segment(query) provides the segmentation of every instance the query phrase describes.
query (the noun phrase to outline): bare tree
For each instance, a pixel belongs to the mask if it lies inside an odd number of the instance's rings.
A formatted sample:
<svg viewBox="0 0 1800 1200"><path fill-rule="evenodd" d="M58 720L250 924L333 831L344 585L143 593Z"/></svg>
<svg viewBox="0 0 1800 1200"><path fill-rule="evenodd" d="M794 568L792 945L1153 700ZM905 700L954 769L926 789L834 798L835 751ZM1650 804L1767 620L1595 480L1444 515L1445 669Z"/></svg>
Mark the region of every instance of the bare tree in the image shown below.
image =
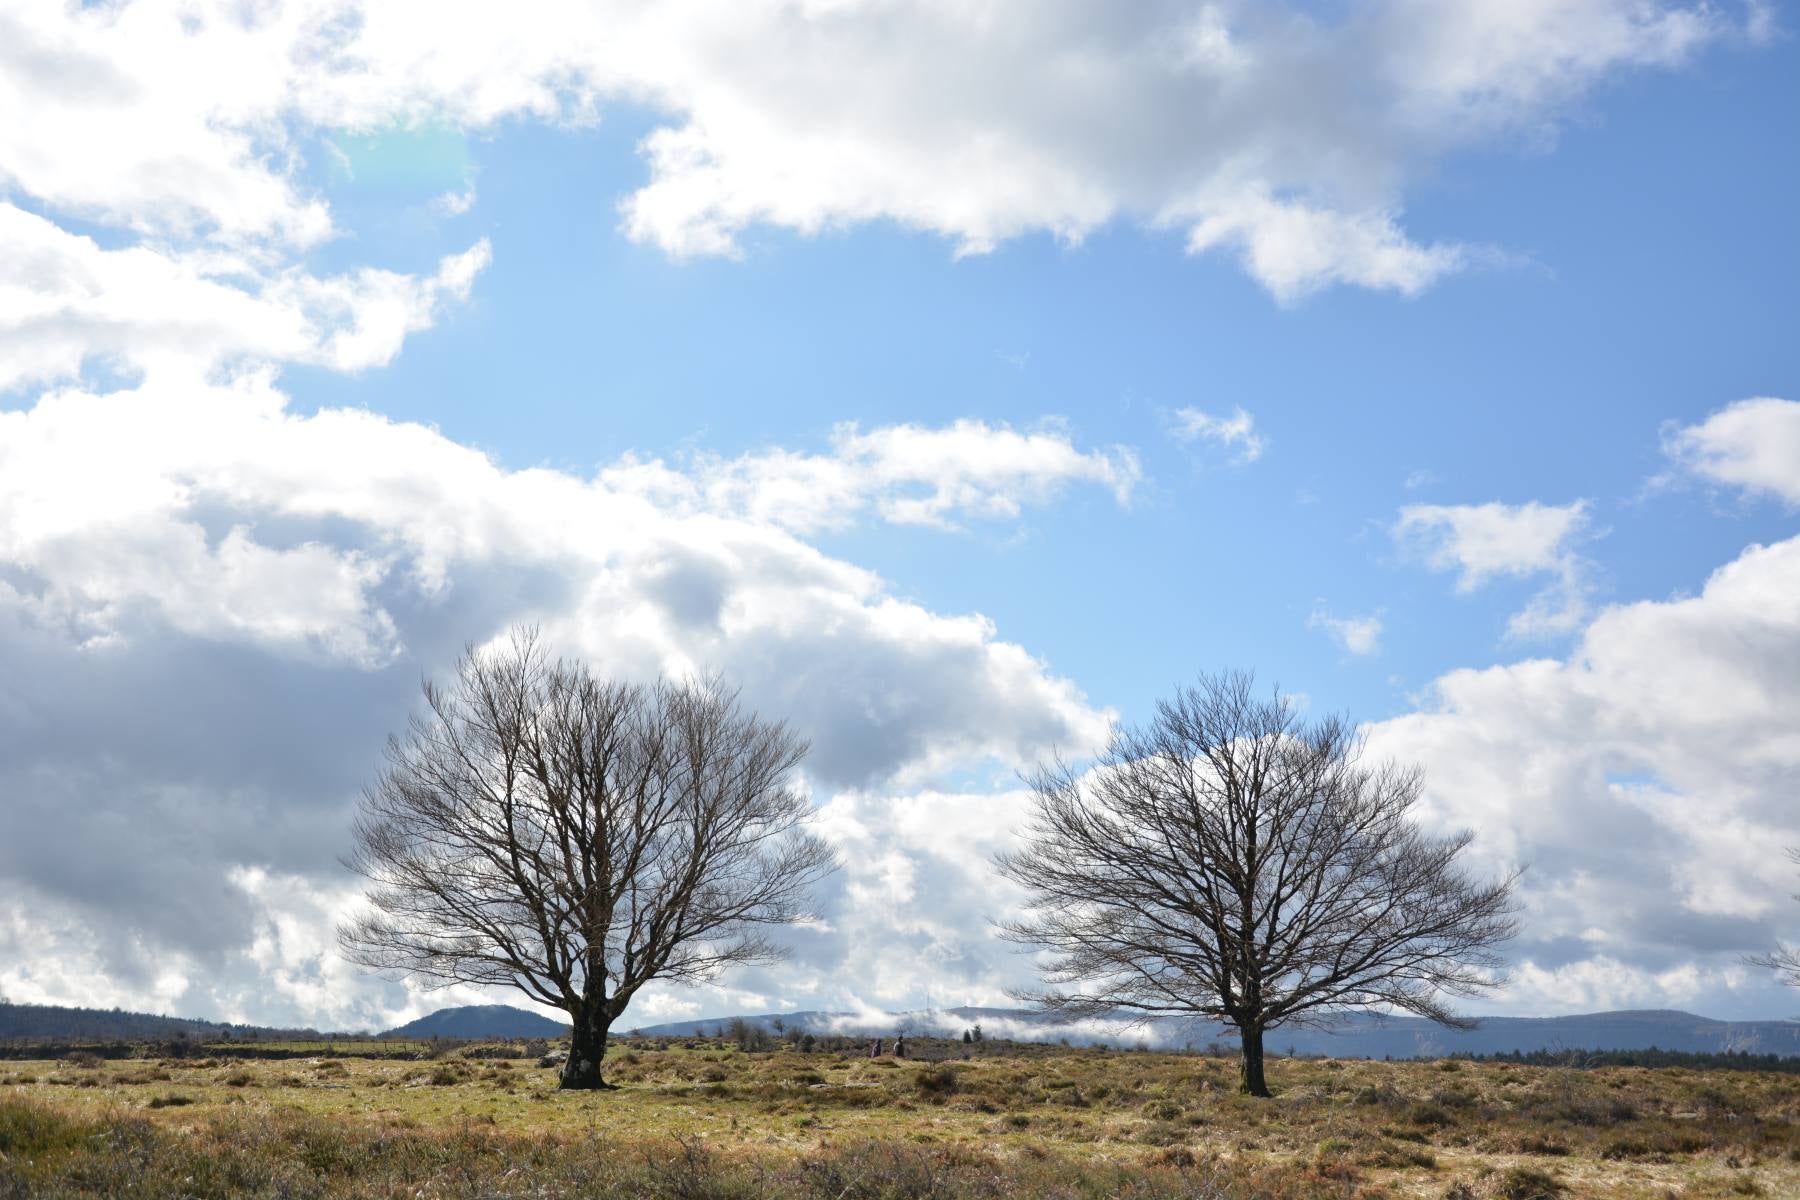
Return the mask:
<svg viewBox="0 0 1800 1200"><path fill-rule="evenodd" d="M1746 960L1753 965L1769 968L1775 971L1780 982L1789 986L1800 987L1800 946L1780 945L1768 955L1752 957ZM1796 863L1800 865L1800 847L1789 847L1787 856ZM1800 893L1793 898L1800 900Z"/></svg>
<svg viewBox="0 0 1800 1200"><path fill-rule="evenodd" d="M1492 948L1515 933L1514 875L1491 883L1466 879L1456 860L1473 835L1427 836L1408 817L1423 789L1420 771L1392 765L1364 766L1361 739L1339 718L1304 724L1279 691L1260 701L1247 674L1204 676L1159 705L1154 720L1142 728L1116 728L1107 749L1085 774L1057 761L1028 777L1037 805L1027 846L996 858L999 872L1025 888L1030 898L1021 918L1002 924L1003 937L1051 952L1043 974L1050 990L1024 994L1053 1012L1074 1017L1110 1014L1202 1016L1235 1026L1241 1037L1243 1090L1265 1097L1264 1033L1280 1025L1328 1024L1353 1008L1397 1009L1460 1028L1474 1024L1451 1013L1444 995L1476 995L1495 985L1500 962Z"/></svg>
<svg viewBox="0 0 1800 1200"><path fill-rule="evenodd" d="M653 979L693 983L731 965L774 961L782 956L767 929L804 918L808 889L837 864L828 845L801 829L811 805L790 783L807 746L785 726L748 713L716 680L644 686L601 680L583 664L549 660L532 630L516 630L507 648L464 654L452 686L425 685L426 711L388 745L386 766L363 796L348 866L369 880L366 912L339 930L341 949L355 963L443 984L510 985L572 1017L572 1042L561 1087L599 1089L609 1029L641 987Z"/></svg>

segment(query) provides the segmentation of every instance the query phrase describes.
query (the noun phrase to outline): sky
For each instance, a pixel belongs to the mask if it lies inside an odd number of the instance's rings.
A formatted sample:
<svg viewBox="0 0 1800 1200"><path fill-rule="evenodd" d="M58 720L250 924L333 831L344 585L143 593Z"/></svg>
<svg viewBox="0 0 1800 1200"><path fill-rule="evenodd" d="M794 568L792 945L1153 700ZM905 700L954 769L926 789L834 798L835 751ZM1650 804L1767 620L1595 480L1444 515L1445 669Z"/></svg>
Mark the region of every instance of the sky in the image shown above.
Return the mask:
<svg viewBox="0 0 1800 1200"><path fill-rule="evenodd" d="M0 993L15 1001L124 1007L254 1023L379 1028L446 1004L523 999L370 977L337 956L332 930L359 895L343 866L356 799L431 678L521 621L606 674L638 679L716 669L813 743L801 779L843 861L786 964L639 995L628 1024L755 1011L1004 1004L1032 967L990 927L1020 900L988 867L1027 818L1022 772L1056 754L1078 760L1199 672L1244 668L1307 708L1362 723L1373 755L1424 767L1426 827L1473 830L1472 871L1525 870L1508 983L1470 1011L1519 1015L1672 1007L1724 1018L1792 1017L1800 999L1743 959L1800 937L1799 878L1780 848L1800 844L1800 20L1786 5L1650 0L1367 0L1363 4L909 0L431 3L0 0Z"/></svg>

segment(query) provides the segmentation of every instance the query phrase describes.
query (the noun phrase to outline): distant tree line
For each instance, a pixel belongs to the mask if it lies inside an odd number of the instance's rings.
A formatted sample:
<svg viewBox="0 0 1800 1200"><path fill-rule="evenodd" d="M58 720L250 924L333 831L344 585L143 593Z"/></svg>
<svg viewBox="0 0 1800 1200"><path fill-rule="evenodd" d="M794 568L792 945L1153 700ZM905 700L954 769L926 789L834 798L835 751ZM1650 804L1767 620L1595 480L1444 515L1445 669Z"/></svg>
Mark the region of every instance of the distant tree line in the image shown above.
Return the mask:
<svg viewBox="0 0 1800 1200"><path fill-rule="evenodd" d="M184 1037L207 1041L317 1040L325 1036L312 1029L289 1029L217 1022L127 1011L0 1002L0 1040L45 1040L120 1041L170 1040ZM343 1039L355 1035L332 1034Z"/></svg>
<svg viewBox="0 0 1800 1200"><path fill-rule="evenodd" d="M1595 1069L1607 1067L1686 1068L1697 1070L1755 1071L1800 1074L1800 1057L1733 1051L1704 1052L1665 1050L1654 1047L1632 1050L1588 1050L1544 1049L1522 1052L1517 1050L1490 1054L1457 1054L1452 1059L1482 1063L1511 1063L1534 1066L1551 1066L1581 1069Z"/></svg>

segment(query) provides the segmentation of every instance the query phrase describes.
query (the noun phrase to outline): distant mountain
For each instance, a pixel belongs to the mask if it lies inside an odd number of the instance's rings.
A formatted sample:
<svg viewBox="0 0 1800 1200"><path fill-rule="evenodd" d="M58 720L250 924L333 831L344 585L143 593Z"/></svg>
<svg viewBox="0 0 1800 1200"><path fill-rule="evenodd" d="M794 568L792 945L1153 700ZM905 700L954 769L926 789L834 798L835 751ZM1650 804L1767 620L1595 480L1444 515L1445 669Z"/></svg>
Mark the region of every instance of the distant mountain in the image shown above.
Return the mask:
<svg viewBox="0 0 1800 1200"><path fill-rule="evenodd" d="M423 1038L438 1037L456 1039L492 1038L551 1038L566 1035L570 1028L565 1024L519 1008L503 1005L477 1005L441 1009L378 1035L385 1038Z"/></svg>
<svg viewBox="0 0 1800 1200"><path fill-rule="evenodd" d="M93 1043L190 1039L198 1042L316 1040L324 1036L368 1037L369 1033L323 1035L313 1028L293 1029L223 1023L127 1011L0 1003L0 1042L34 1042ZM566 1035L569 1027L531 1012L501 1004L443 1009L376 1036L404 1038L501 1038L556 1037Z"/></svg>
<svg viewBox="0 0 1800 1200"><path fill-rule="evenodd" d="M1693 1053L1741 1052L1800 1057L1800 1021L1719 1021L1679 1011L1647 1010L1536 1018L1490 1017L1474 1031L1452 1031L1415 1017L1378 1018L1360 1013L1334 1031L1275 1029L1266 1042L1272 1052L1352 1058L1401 1058L1564 1050L1663 1050ZM775 1022L816 1035L889 1038L898 1032L955 1038L979 1023L987 1037L1024 1041L1171 1048L1233 1042L1231 1031L1205 1023L1163 1020L1135 1027L1117 1019L1062 1023L1025 1009L961 1007L897 1013L838 1013L819 1011L748 1015L741 1018L772 1032ZM108 1042L189 1039L200 1041L315 1040L319 1031L231 1024L124 1011L0 1003L0 1042ZM510 1005L445 1008L377 1036L395 1038L553 1038L567 1035L567 1025ZM733 1017L614 1029L652 1036L688 1036L723 1033Z"/></svg>
<svg viewBox="0 0 1800 1200"><path fill-rule="evenodd" d="M55 1006L0 1003L0 1041L18 1040L91 1042L169 1040L185 1037L200 1041L302 1039L319 1037L318 1032L224 1023L135 1012Z"/></svg>
<svg viewBox="0 0 1800 1200"><path fill-rule="evenodd" d="M1800 1057L1800 1021L1721 1021L1672 1010L1644 1010L1538 1018L1489 1017L1471 1032L1446 1029L1421 1018L1354 1015L1334 1030L1278 1029L1268 1033L1266 1044L1272 1051L1346 1058L1405 1058L1547 1050L1639 1050L1652 1048L1693 1053L1732 1051ZM1097 1019L1063 1024L1029 1010L967 1007L898 1013L835 1013L811 1011L743 1016L745 1020L770 1031L777 1019L786 1027L820 1035L873 1037L905 1032L920 1035L958 1037L978 1023L987 1037L1024 1041L1174 1048L1233 1042L1230 1030L1208 1023L1164 1019L1133 1027L1122 1020ZM685 1036L722 1032L734 1017L648 1026L634 1031L649 1036Z"/></svg>

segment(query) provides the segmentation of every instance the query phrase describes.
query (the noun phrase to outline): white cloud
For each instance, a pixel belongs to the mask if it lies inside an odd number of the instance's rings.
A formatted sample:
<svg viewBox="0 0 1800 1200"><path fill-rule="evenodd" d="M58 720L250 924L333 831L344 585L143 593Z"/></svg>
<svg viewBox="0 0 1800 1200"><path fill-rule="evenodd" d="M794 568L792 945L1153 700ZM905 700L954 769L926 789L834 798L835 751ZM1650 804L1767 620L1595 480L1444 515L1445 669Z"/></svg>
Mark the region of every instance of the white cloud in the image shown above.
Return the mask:
<svg viewBox="0 0 1800 1200"><path fill-rule="evenodd" d="M1777 848L1800 841L1791 798L1800 779L1800 743L1789 715L1800 707L1800 539L1747 550L1714 574L1697 597L1608 607L1594 618L1567 657L1447 673L1433 684L1418 711L1367 726L1371 756L1423 764L1428 784L1421 816L1432 828L1474 828L1471 868L1496 873L1524 862L1525 931L1510 948L1512 982L1483 1007L1520 1015L1671 1006L1720 1015L1761 1016L1783 1002L1783 990L1739 958L1795 935L1791 865ZM1020 896L985 868L990 854L1014 843L1027 823L1031 796L1021 789L986 795L919 790L841 792L821 808L822 831L839 845L846 865L827 907L828 931L802 941L797 965L755 980L760 993L793 1007L917 1009L927 986L937 1004L1000 1003L1008 988L1031 982L1031 961L992 941L980 918L1007 914Z"/></svg>
<svg viewBox="0 0 1800 1200"><path fill-rule="evenodd" d="M349 372L384 365L398 353L406 336L430 325L446 301L465 299L491 255L486 240L441 261L435 275L420 277L366 267L346 275L320 278L291 267L271 268L246 255L137 246L107 250L88 237L71 234L42 217L0 202L0 357L0 389L78 376L84 364L97 360L139 371L167 366L205 371L236 359L311 363Z"/></svg>
<svg viewBox="0 0 1800 1200"><path fill-rule="evenodd" d="M1336 282L1414 293L1469 259L1462 245L1414 243L1397 222L1397 198L1409 176L1447 148L1545 122L1593 81L1624 66L1673 65L1726 28L1708 9L1609 0L1524 6L1504 20L1482 4L1429 4L1398 0L1331 23L1286 7L1230 3L1135 9L1077 4L907 5L867 18L859 10L740 7L716 40L664 56L657 79L681 120L646 139L653 180L624 204L627 230L678 254L737 253L740 232L760 222L808 231L879 218L948 235L968 254L1035 230L1073 240L1120 216L1184 231L1190 252L1231 247L1255 279L1284 301ZM752 45L781 72L748 66L740 54Z"/></svg>
<svg viewBox="0 0 1800 1200"><path fill-rule="evenodd" d="M1508 983L1508 1006L1521 1014L1548 1016L1634 1009L1679 1009L1703 1012L1722 995L1743 989L1748 973L1736 964L1718 964L1703 971L1688 963L1653 971L1603 956L1551 967L1527 959L1511 972Z"/></svg>
<svg viewBox="0 0 1800 1200"><path fill-rule="evenodd" d="M1493 502L1477 505L1414 505L1403 508L1392 532L1397 542L1421 555L1433 570L1458 572L1457 591L1468 594L1496 577L1525 577L1548 574L1556 578L1509 621L1509 634L1522 637L1567 633L1578 628L1588 611L1587 563L1573 548L1578 541L1590 535L1586 500L1559 506L1530 502L1519 506Z"/></svg>
<svg viewBox="0 0 1800 1200"><path fill-rule="evenodd" d="M651 993L633 1023L746 1007L908 1007L1001 1002L1031 969L982 923L1016 902L986 864L1024 825L1024 791L951 791L931 782L991 758L1015 765L1097 743L1106 716L980 617L939 615L889 597L879 579L808 547L772 521L661 502L645 487L542 470L511 472L429 430L354 411L291 415L265 379L223 384L153 382L115 397L63 391L0 419L8 575L0 596L0 789L12 799L0 869L15 927L0 928L0 985L15 996L325 1023L382 1024L470 995L426 995L348 974L318 938L347 884L332 871L353 794L415 698L417 675L441 668L467 635L534 614L560 644L628 674L714 662L742 680L757 706L789 715L814 741L821 828L843 850L846 869L827 886L822 924L790 934L797 956L779 971L736 974L717 991ZM1787 718L1800 701L1800 539L1748 550L1691 599L1606 608L1567 657L1444 675L1421 711L1370 727L1373 751L1426 765L1430 822L1476 827L1482 869L1527 861L1528 936L1514 949L1517 983L1498 1003L1513 1012L1635 1005L1754 1011L1773 986L1735 957L1793 935L1790 866L1766 850L1800 840L1788 798L1800 776L1800 745ZM314 586L201 587L229 566L184 560L179 588L147 569L197 531L203 552L228 560L227 541L369 569L334 618L312 610ZM333 620L359 640L293 657L291 629L329 630Z"/></svg>
<svg viewBox="0 0 1800 1200"><path fill-rule="evenodd" d="M1710 483L1742 489L1749 494L1773 496L1791 507L1800 506L1800 402L1766 396L1736 402L1715 412L1696 425L1671 427L1664 431L1663 449L1678 471Z"/></svg>
<svg viewBox="0 0 1800 1200"><path fill-rule="evenodd" d="M1640 0L1495 5L1386 0L1337 17L1245 0L1141 7L1034 0L876 5L542 0L501 10L406 1L302 0L247 9L223 0L143 0L119 6L30 6L0 16L0 110L25 115L0 131L0 183L49 209L157 237L304 248L332 235L332 214L298 169L318 131L443 122L481 128L512 116L585 121L611 103L647 104L665 119L643 142L651 179L620 205L626 233L677 255L740 253L744 231L763 224L807 233L875 220L945 235L967 254L1037 231L1073 241L1118 218L1181 231L1191 252L1234 249L1251 275L1284 301L1337 282L1413 294L1470 259L1462 244L1415 242L1399 220L1406 184L1459 146L1546 129L1589 86L1627 69L1678 66L1706 45L1749 28L1711 6Z"/></svg>
<svg viewBox="0 0 1800 1200"><path fill-rule="evenodd" d="M231 244L273 236L293 245L313 245L332 232L328 208L291 181L294 145L282 120L299 66L291 55L298 32L293 16L268 9L233 19L225 5L126 4L101 6L13 5L0 18L0 109L16 115L0 131L0 184L60 212L147 234L178 239L210 233Z"/></svg>
<svg viewBox="0 0 1800 1200"><path fill-rule="evenodd" d="M1316 607L1308 621L1309 628L1325 629L1347 653L1359 656L1367 656L1378 652L1383 625L1380 616L1375 614L1345 617L1335 617L1322 607Z"/></svg>
<svg viewBox="0 0 1800 1200"><path fill-rule="evenodd" d="M1396 526L1396 537L1417 540L1423 547L1432 569L1458 571L1458 591L1471 592L1497 575L1526 576L1558 569L1567 556L1569 544L1587 522L1587 502L1579 501L1560 507L1531 502L1516 506L1494 503L1455 506L1423 505L1404 507Z"/></svg>
<svg viewBox="0 0 1800 1200"><path fill-rule="evenodd" d="M329 655L376 663L401 647L392 607L409 593L427 602L473 565L546 566L569 577L567 598L545 616L569 621L568 638L593 652L642 670L729 666L737 659L832 726L900 740L880 753L883 773L971 754L1015 759L1023 747L1095 735L1094 714L1021 649L995 640L992 624L977 616L941 617L886 595L878 579L778 532L791 516L792 460L778 456L770 473L725 471L733 486L703 510L663 505L671 470L634 463L589 481L542 469L510 473L427 429L348 410L295 418L266 378L248 375L228 385L155 379L128 393L52 393L28 411L0 414L0 558L30 574L17 602L89 637L113 636L144 606L187 634L308 645ZM1029 468L1047 462L1052 472L1088 462L1063 439L960 424L940 432L911 427L839 434L844 458L813 465L891 518L941 520L963 507L987 516L1013 511L1046 490ZM894 719L921 703L972 713L983 697L1023 720L1014 742L989 721L925 731ZM817 678L781 661L815 643L834 646L841 660ZM888 489L918 479L934 485L925 497L888 496ZM988 467L959 455L993 449Z"/></svg>
<svg viewBox="0 0 1800 1200"><path fill-rule="evenodd" d="M960 420L938 429L906 424L863 431L850 422L833 430L830 454L809 454L777 449L727 459L703 454L676 470L659 461L627 460L605 473L608 481L688 510L740 515L800 532L848 526L871 512L890 523L952 528L963 518L1013 519L1028 505L1046 503L1070 483L1092 483L1106 488L1124 505L1142 476L1136 453L1124 447L1085 452L1077 449L1066 433L1051 427L1026 433L974 420Z"/></svg>
<svg viewBox="0 0 1800 1200"><path fill-rule="evenodd" d="M1230 417L1212 415L1192 407L1183 407L1174 413L1171 434L1179 442L1207 441L1226 449L1236 447L1236 461L1243 463L1255 462L1265 450L1265 440L1254 431L1254 417L1241 407L1236 407Z"/></svg>
<svg viewBox="0 0 1800 1200"><path fill-rule="evenodd" d="M1345 213L1272 196L1263 185L1239 193L1216 196L1166 210L1168 218L1189 225L1187 248L1194 254L1222 246L1236 247L1243 269L1285 304L1335 283L1416 295L1441 278L1462 268L1474 255L1461 245L1417 245L1409 240L1391 211Z"/></svg>
<svg viewBox="0 0 1800 1200"><path fill-rule="evenodd" d="M1791 865L1774 849L1800 840L1790 799L1800 778L1800 743L1787 716L1800 706L1800 539L1750 550L1715 573L1698 597L1609 607L1596 616L1567 657L1449 673L1434 683L1419 711L1368 726L1371 757L1419 762L1428 773L1423 818L1435 828L1475 828L1472 868L1494 873L1524 862L1525 935L1510 948L1511 984L1483 1007L1516 1015L1675 1007L1719 1015L1760 1016L1779 1009L1785 992L1739 958L1795 934ZM985 869L989 854L1013 844L1027 820L1031 796L1020 789L988 795L923 790L842 792L821 808L822 831L839 845L846 864L827 906L828 930L799 941L797 963L748 982L775 1007L822 1007L845 1011L918 1008L928 986L937 1005L1003 1003L1007 988L1031 982L1031 962L991 939L980 917L1004 915L1020 897ZM722 998L698 1006L709 1013L729 1010Z"/></svg>
<svg viewBox="0 0 1800 1200"><path fill-rule="evenodd" d="M1800 782L1800 743L1790 715L1800 709L1800 538L1750 549L1717 571L1694 598L1610 606L1593 619L1567 657L1450 673L1435 681L1423 710L1371 726L1372 751L1425 765L1432 821L1478 831L1477 851L1491 869L1528 862L1526 935L1516 952L1526 990L1505 1002L1526 1010L1572 980L1567 1007L1638 1004L1724 1006L1732 989L1773 988L1762 973L1736 971L1738 956L1773 944L1794 929L1790 869L1778 848L1800 841L1792 795Z"/></svg>
<svg viewBox="0 0 1800 1200"><path fill-rule="evenodd" d="M1027 823L1032 797L1024 789L972 794L929 790L914 793L846 792L833 797L819 812L819 831L837 845L845 866L832 887L836 894L829 915L832 930L814 943L817 994L841 996L843 1007L922 1008L926 988L939 1005L1007 1004L1006 990L1025 981L1028 968L1010 946L999 941L985 922L1017 903L1015 890L992 873L991 855L1015 847Z"/></svg>
<svg viewBox="0 0 1800 1200"><path fill-rule="evenodd" d="M453 191L442 193L432 201L433 209L448 217L466 215L474 206L478 197L475 188L471 186L460 192Z"/></svg>
<svg viewBox="0 0 1800 1200"><path fill-rule="evenodd" d="M208 380L164 369L125 392L56 391L0 418L0 784L9 806L0 880L42 931L0 982L21 998L152 997L159 1006L228 1016L251 1008L271 1019L380 1021L400 1016L420 998L391 984L350 982L306 933L336 901L349 804L415 699L418 675L442 669L468 636L487 637L515 619L537 619L554 643L628 677L721 668L758 708L787 717L814 743L807 775L820 790L920 787L956 771L1022 767L1057 749L1080 755L1104 737L1108 715L980 614L940 614L889 594L881 579L793 537L785 504L756 492L757 471L714 463L731 485L715 504L706 470L687 491L700 501L667 503L630 466L585 479L550 470L508 471L432 430L355 410L292 414L267 373ZM904 520L998 515L1047 497L1069 477L1122 486L1057 435L965 426L839 431L831 467L860 513ZM899 893L938 868L912 868L905 853L876 850L858 884ZM991 468L961 455L992 452Z"/></svg>

